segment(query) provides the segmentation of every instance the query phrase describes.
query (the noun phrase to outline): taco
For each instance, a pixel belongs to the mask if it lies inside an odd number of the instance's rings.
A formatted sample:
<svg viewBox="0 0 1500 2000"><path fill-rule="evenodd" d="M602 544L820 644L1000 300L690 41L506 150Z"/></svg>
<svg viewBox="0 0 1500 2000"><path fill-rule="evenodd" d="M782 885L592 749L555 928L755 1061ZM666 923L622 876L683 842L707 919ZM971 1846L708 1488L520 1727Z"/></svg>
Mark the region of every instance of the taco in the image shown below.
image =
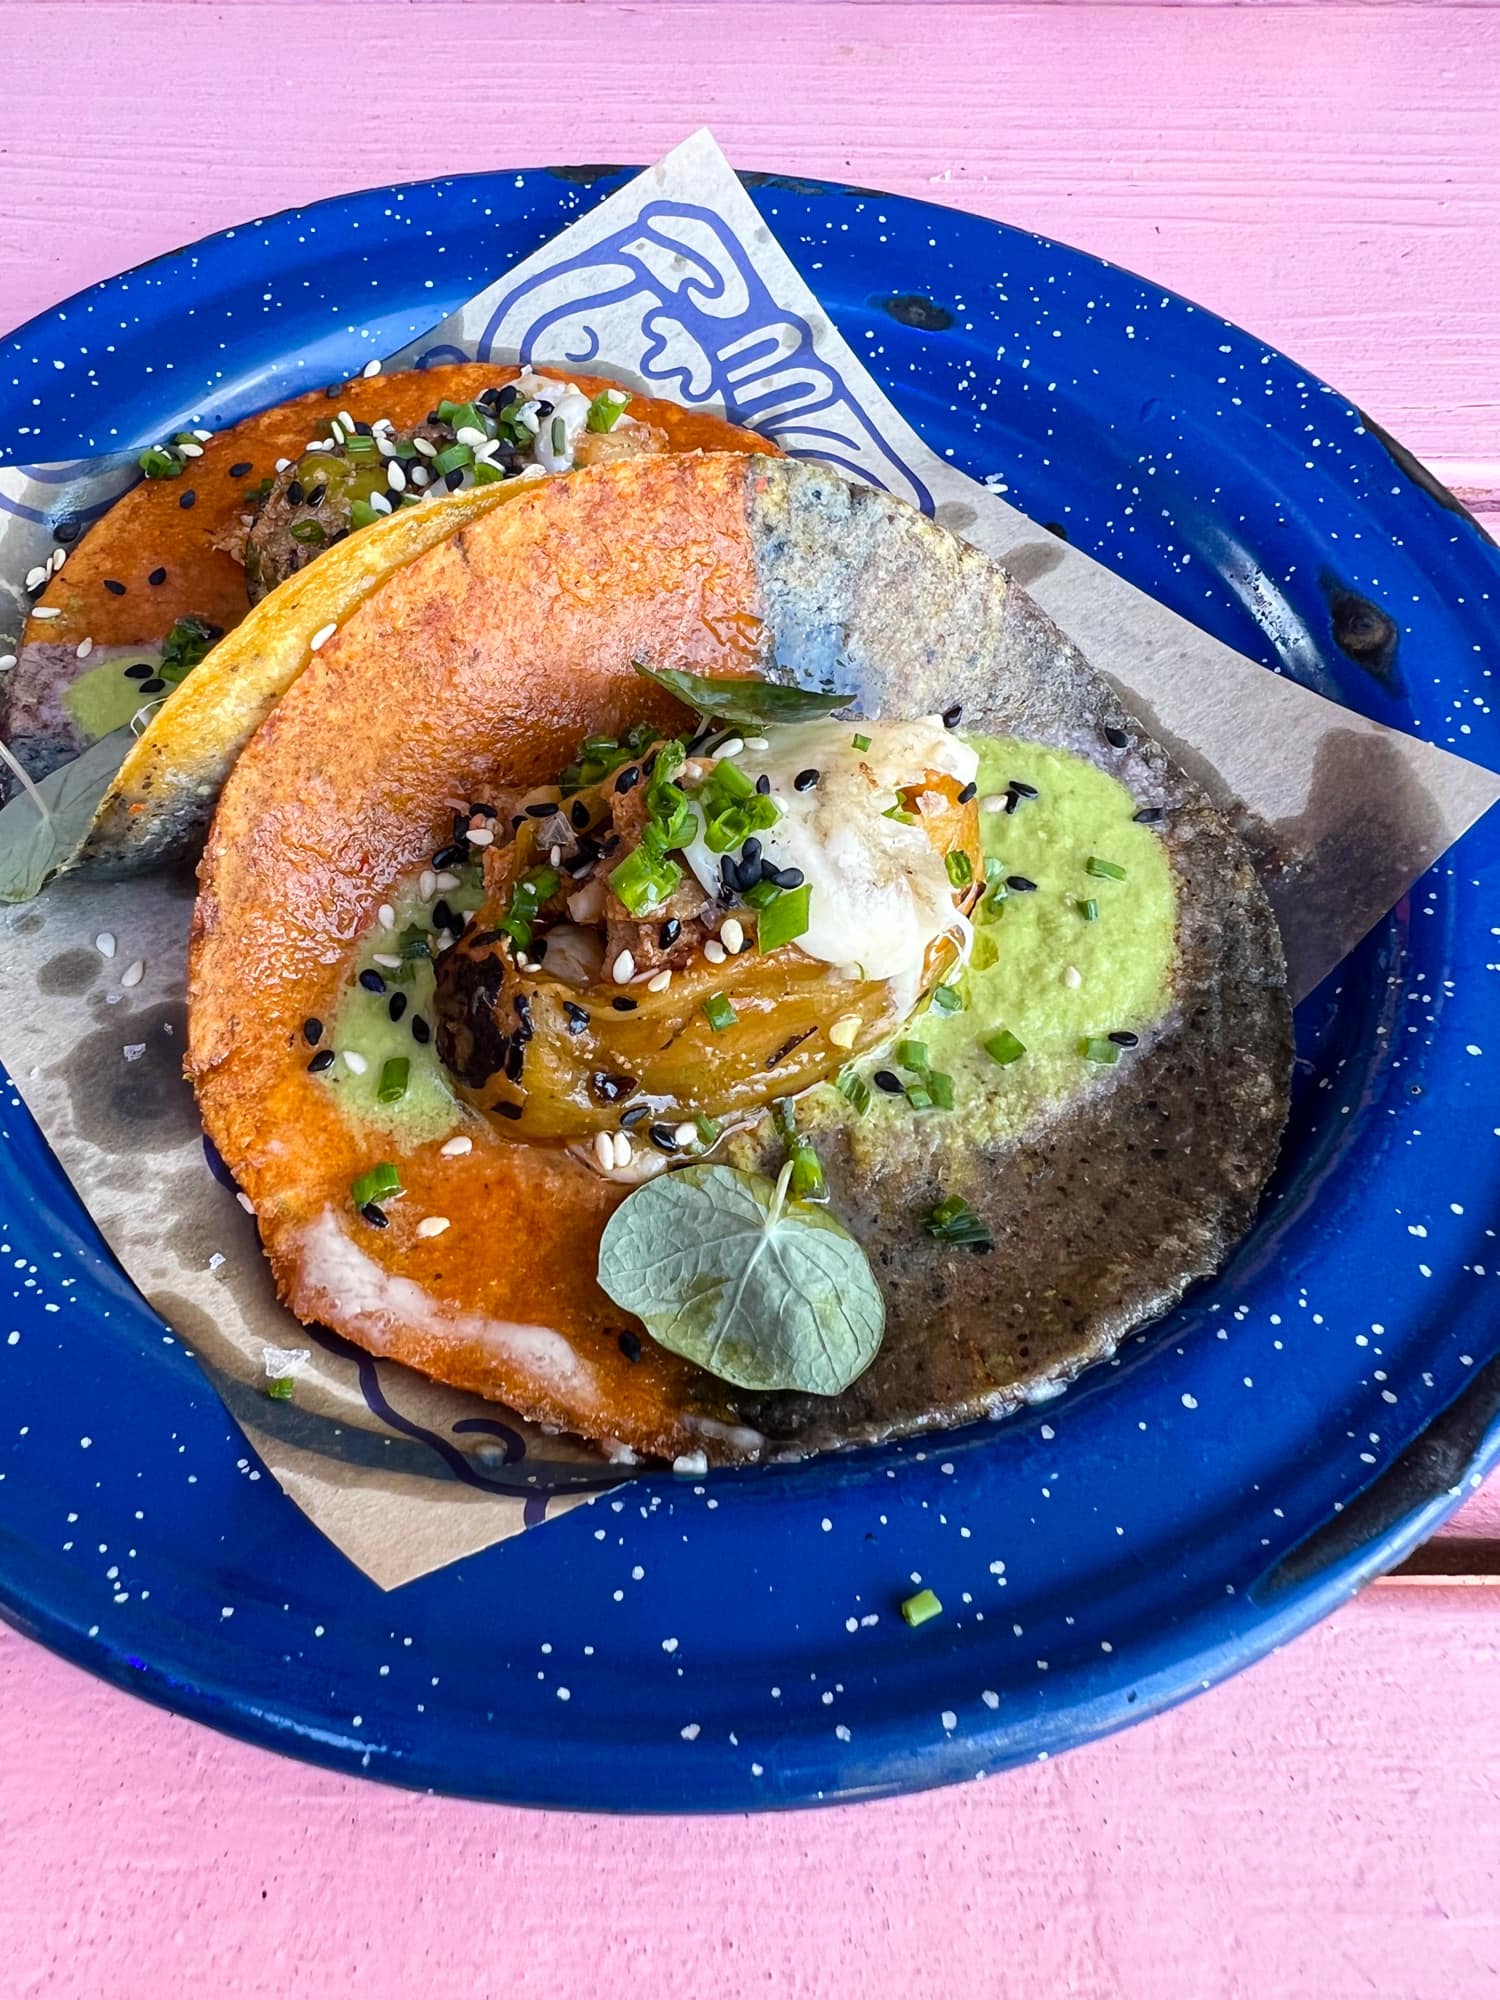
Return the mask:
<svg viewBox="0 0 1500 2000"><path fill-rule="evenodd" d="M965 1422L1053 1392L1219 1263L1250 1222L1286 1117L1291 1023L1279 935L1241 844L1220 816L1000 567L903 504L806 463L711 454L620 463L541 485L475 520L379 584L309 663L249 744L224 788L202 863L190 961L188 1064L208 1131L251 1204L282 1298L299 1318L610 1448L697 1463L763 1460Z"/></svg>
<svg viewBox="0 0 1500 2000"><path fill-rule="evenodd" d="M600 377L454 363L426 370L362 377L296 398L220 432L186 431L140 455L145 475L73 547L60 544L31 604L15 666L0 682L0 737L31 778L39 779L127 723L154 738L116 794L115 826L94 831L86 860L94 872L122 872L163 859L159 825L148 839L132 820L167 765L180 776L182 797L212 798L245 734L217 735L201 698L185 741L175 733L174 691L263 598L351 535L440 495L504 490L508 483L654 452L707 449L775 452L776 446L722 418L628 392ZM243 677L244 659L232 656L220 665L218 685ZM0 800L11 776L0 767Z"/></svg>

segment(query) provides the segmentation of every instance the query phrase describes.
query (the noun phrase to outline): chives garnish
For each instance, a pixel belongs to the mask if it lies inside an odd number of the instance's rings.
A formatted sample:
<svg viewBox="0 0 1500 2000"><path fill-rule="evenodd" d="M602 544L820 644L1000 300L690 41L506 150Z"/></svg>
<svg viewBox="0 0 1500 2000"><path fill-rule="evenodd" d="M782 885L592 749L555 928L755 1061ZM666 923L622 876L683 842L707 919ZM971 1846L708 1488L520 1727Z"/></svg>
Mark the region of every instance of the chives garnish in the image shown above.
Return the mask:
<svg viewBox="0 0 1500 2000"><path fill-rule="evenodd" d="M274 1400L292 1400L294 1392L294 1379L290 1375L273 1379L267 1385L267 1395Z"/></svg>
<svg viewBox="0 0 1500 2000"><path fill-rule="evenodd" d="M885 811L882 817L907 825L914 825L918 823L916 815L898 803Z"/></svg>
<svg viewBox="0 0 1500 2000"><path fill-rule="evenodd" d="M973 881L973 869L968 853L959 847L949 851L945 858L946 869L951 884L956 888L965 888Z"/></svg>
<svg viewBox="0 0 1500 2000"><path fill-rule="evenodd" d="M761 910L777 900L784 893L773 883L763 876L743 893L741 900L750 907Z"/></svg>
<svg viewBox="0 0 1500 2000"><path fill-rule="evenodd" d="M700 1143L706 1148L711 1147L719 1137L722 1129L717 1122L703 1114L699 1114L694 1121L695 1126Z"/></svg>
<svg viewBox="0 0 1500 2000"><path fill-rule="evenodd" d="M963 996L957 987L946 984L940 984L933 989L931 997L933 1006L940 1011L950 1013L964 1010Z"/></svg>
<svg viewBox="0 0 1500 2000"><path fill-rule="evenodd" d="M897 1045L896 1060L901 1067L915 1071L925 1071L928 1066L928 1050L926 1044L916 1040L903 1040Z"/></svg>
<svg viewBox="0 0 1500 2000"><path fill-rule="evenodd" d="M356 1210L362 1210L371 1203L403 1192L398 1168L391 1162L380 1162L355 1179L351 1186L351 1199Z"/></svg>
<svg viewBox="0 0 1500 2000"><path fill-rule="evenodd" d="M764 953L772 951L804 934L809 928L810 884L804 883L797 888L779 891L761 910L758 920L757 939L759 950Z"/></svg>
<svg viewBox="0 0 1500 2000"><path fill-rule="evenodd" d="M934 1108L934 1098L923 1083L915 1083L906 1087L905 1095L910 1108L919 1111Z"/></svg>
<svg viewBox="0 0 1500 2000"><path fill-rule="evenodd" d="M852 738L852 747L858 751L863 752L868 751L871 746L871 740L869 736L864 734L855 734Z"/></svg>
<svg viewBox="0 0 1500 2000"><path fill-rule="evenodd" d="M853 1068L846 1068L835 1080L835 1087L853 1109L857 1117L863 1118L868 1112L871 1101L871 1090L868 1082Z"/></svg>
<svg viewBox="0 0 1500 2000"><path fill-rule="evenodd" d="M1111 861L1092 855L1087 860L1085 865L1087 874L1096 877L1114 880L1125 880L1127 873L1125 867Z"/></svg>
<svg viewBox="0 0 1500 2000"><path fill-rule="evenodd" d="M790 1191L794 1199L811 1202L825 1202L829 1196L820 1158L811 1143L797 1130L795 1108L790 1099L783 1098L775 1101L772 1107L773 1121L791 1162Z"/></svg>
<svg viewBox="0 0 1500 2000"><path fill-rule="evenodd" d="M407 1056L390 1057L383 1063L377 1091L377 1102L390 1104L400 1101L406 1093L409 1081L410 1061Z"/></svg>
<svg viewBox="0 0 1500 2000"><path fill-rule="evenodd" d="M941 1110L952 1110L954 1106L954 1088L952 1078L948 1074L939 1072L930 1072L925 1080L934 1107Z"/></svg>
<svg viewBox="0 0 1500 2000"><path fill-rule="evenodd" d="M184 460L167 446L154 446L148 448L139 455L137 462L146 478L155 479L180 476L184 468Z"/></svg>
<svg viewBox="0 0 1500 2000"><path fill-rule="evenodd" d="M292 523L288 530L290 537L298 543L311 546L322 544L326 538L323 526L318 521L311 519L301 519Z"/></svg>
<svg viewBox="0 0 1500 2000"><path fill-rule="evenodd" d="M922 1225L927 1234L946 1244L986 1251L993 1246L993 1234L962 1197L955 1195L944 1198L922 1217Z"/></svg>
<svg viewBox="0 0 1500 2000"><path fill-rule="evenodd" d="M1079 901L1077 907L1084 921L1090 923L1097 921L1099 912L1098 901L1092 897L1084 900Z"/></svg>
<svg viewBox="0 0 1500 2000"><path fill-rule="evenodd" d="M644 844L634 849L609 873L608 880L611 888L633 917L639 917L663 904L682 881L682 871L679 865L668 857L654 858Z"/></svg>
<svg viewBox="0 0 1500 2000"><path fill-rule="evenodd" d="M1004 1029L982 1043L985 1050L999 1066L1009 1066L1025 1054L1025 1046L1009 1029Z"/></svg>
<svg viewBox="0 0 1500 2000"><path fill-rule="evenodd" d="M736 1023L738 1017L731 1003L725 994L719 992L708 997L702 1004L702 1008L711 1028L716 1032L723 1031Z"/></svg>
<svg viewBox="0 0 1500 2000"><path fill-rule="evenodd" d="M560 416L553 416L550 429L552 450L558 456L565 455L567 448L567 434L565 420Z"/></svg>
<svg viewBox="0 0 1500 2000"><path fill-rule="evenodd" d="M917 1627L940 1615L943 1609L941 1601L930 1588L924 1588L903 1601L900 1608L903 1619L910 1627Z"/></svg>
<svg viewBox="0 0 1500 2000"><path fill-rule="evenodd" d="M592 433L609 433L623 414L629 399L628 395L618 402L609 391L603 391L591 401L586 420L586 428Z"/></svg>
<svg viewBox="0 0 1500 2000"><path fill-rule="evenodd" d="M351 503L350 514L351 527L357 529L371 526L380 516L367 499L357 498Z"/></svg>
<svg viewBox="0 0 1500 2000"><path fill-rule="evenodd" d="M1080 1041L1080 1052L1088 1061L1103 1065L1112 1065L1118 1062L1121 1047L1107 1037L1090 1037Z"/></svg>
<svg viewBox="0 0 1500 2000"><path fill-rule="evenodd" d="M468 444L454 443L437 454L431 462L434 472L439 475L444 475L452 470L468 466L473 463L473 450Z"/></svg>

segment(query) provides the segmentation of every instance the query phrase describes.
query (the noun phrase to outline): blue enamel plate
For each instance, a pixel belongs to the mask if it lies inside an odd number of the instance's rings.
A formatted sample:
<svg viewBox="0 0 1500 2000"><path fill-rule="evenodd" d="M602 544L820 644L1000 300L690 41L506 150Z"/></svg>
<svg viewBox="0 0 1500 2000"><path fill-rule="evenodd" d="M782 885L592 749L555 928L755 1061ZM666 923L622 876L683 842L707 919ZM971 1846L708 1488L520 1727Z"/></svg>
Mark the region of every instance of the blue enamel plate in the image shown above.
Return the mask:
<svg viewBox="0 0 1500 2000"><path fill-rule="evenodd" d="M17 1626L119 1685L257 1742L408 1785L530 1804L625 1810L739 1810L858 1798L953 1781L1055 1753L1183 1699L1290 1638L1430 1534L1500 1450L1500 1089L1500 819L1471 832L1298 1011L1298 1080L1283 1162L1258 1226L1223 1274L1058 1401L996 1426L774 1471L645 1480L390 1595L367 1583L278 1492L200 1372L117 1270L12 1090L0 1103L0 1600ZM1244 332L1105 263L964 214L839 186L750 177L754 202L855 347L936 449L1220 638L1379 720L1500 765L1491 678L1500 559L1476 523L1398 446L1329 389ZM398 348L624 180L621 169L516 172L360 194L230 231L100 285L28 324L0 349L0 453L27 462L144 445L186 418L214 425ZM920 1583L942 1598L943 1616L910 1630L898 1608Z"/></svg>

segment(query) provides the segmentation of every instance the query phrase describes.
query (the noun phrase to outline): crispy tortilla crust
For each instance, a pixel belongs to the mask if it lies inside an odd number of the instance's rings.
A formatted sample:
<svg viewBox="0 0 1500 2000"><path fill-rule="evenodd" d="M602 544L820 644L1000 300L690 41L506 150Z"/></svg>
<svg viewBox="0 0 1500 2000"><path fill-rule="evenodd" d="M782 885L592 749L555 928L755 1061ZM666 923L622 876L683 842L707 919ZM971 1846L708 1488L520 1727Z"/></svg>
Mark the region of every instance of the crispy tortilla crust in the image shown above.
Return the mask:
<svg viewBox="0 0 1500 2000"><path fill-rule="evenodd" d="M226 785L202 866L191 956L189 1063L208 1131L253 1202L281 1295L297 1315L537 1419L656 1454L747 1460L908 1432L998 1411L1069 1377L1219 1260L1251 1217L1285 1118L1290 1021L1276 927L1237 840L1181 773L1132 727L1110 691L996 565L897 503L809 466L719 455L627 463L549 483L478 521L392 578L345 623L259 731ZM869 1179L828 1148L835 1207L868 1249L888 1302L887 1342L872 1369L840 1399L745 1396L646 1342L634 1366L619 1351L621 1317L593 1282L599 1231L623 1193L565 1154L509 1144L473 1118L471 1154L448 1160L433 1142L401 1156L405 1192L381 1233L354 1218L348 1185L390 1145L351 1132L306 1064L302 1019L332 1016L349 955L393 881L447 838L450 799L543 781L588 731L670 716L631 671L634 658L716 672L779 659L815 676L835 661L858 678L865 712L920 713L961 701L971 727L1022 734L1094 756L1148 804L1163 805L1181 904L1174 1014L1153 1041L1028 1141L939 1172L915 1122ZM933 1244L914 1218L949 1188L963 1190L997 1230L990 1258ZM329 1217L367 1263L325 1254ZM539 1326L564 1336L568 1367L527 1336ZM448 1216L443 1236L418 1238L419 1219Z"/></svg>
<svg viewBox="0 0 1500 2000"><path fill-rule="evenodd" d="M297 458L340 410L365 423L387 415L399 429L415 424L442 399L461 401L517 378L516 367L466 362L350 380L330 396L321 388L257 414L210 437L179 477L140 481L88 531L35 603L59 615L26 621L17 667L0 684L0 734L35 778L78 754L86 745L61 700L63 688L87 668L76 660L76 646L89 637L97 648L159 645L179 617L194 613L229 634L250 611L243 565L227 550L244 537L245 492L274 472L278 458ZM770 442L711 413L690 411L658 399L636 396L629 414L664 430L670 450L778 451ZM608 380L538 363L542 371L565 374L590 396L611 385ZM105 579L126 585L123 595L105 589ZM148 580L161 567L167 574L158 586Z"/></svg>

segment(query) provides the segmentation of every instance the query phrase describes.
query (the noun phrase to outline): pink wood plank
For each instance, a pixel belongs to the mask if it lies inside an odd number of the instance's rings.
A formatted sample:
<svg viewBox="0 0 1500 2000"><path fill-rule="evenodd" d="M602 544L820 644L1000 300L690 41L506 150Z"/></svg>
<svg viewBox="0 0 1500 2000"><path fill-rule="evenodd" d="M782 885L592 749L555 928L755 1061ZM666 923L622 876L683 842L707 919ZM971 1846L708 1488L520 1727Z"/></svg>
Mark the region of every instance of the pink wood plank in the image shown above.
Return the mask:
<svg viewBox="0 0 1500 2000"><path fill-rule="evenodd" d="M1418 1591L1363 1599L1291 1649L1183 1709L1100 1746L955 1792L792 1818L681 1823L531 1815L408 1796L310 1771L165 1717L0 1633L0 1768L7 1774L0 1860L0 1986L25 2000L171 2000L210 1992L221 2000L375 2000L451 1991L571 2000L640 1992L846 2000L852 1995L1031 2000L1485 2000L1500 1988L1500 1736L1500 1621L1468 1592Z"/></svg>

